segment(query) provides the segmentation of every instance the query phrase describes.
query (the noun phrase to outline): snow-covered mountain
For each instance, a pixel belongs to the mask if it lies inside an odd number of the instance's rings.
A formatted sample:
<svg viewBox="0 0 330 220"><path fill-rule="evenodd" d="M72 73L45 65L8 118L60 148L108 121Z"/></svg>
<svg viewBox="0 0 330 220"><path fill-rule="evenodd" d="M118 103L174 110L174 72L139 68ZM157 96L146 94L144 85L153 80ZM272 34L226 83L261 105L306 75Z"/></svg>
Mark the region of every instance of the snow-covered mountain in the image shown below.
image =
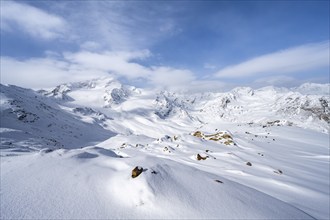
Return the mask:
<svg viewBox="0 0 330 220"><path fill-rule="evenodd" d="M255 123L264 126L272 125L274 121L281 121L275 124L296 125L300 127L308 128L318 130L325 132L329 132L330 116L329 118L330 108L329 103L330 99L329 92L330 84L304 84L297 88L290 89L267 87L255 90L247 87L238 87L227 93L182 94L166 91L146 91L132 87L123 85L116 81L111 79L100 79L86 82L60 85L50 91L41 91L44 95L75 104L97 108L110 108L110 112L120 114L128 112L122 109L130 105L149 113L153 111L160 119L179 118L185 118L203 123L207 123L215 118L223 121L247 123ZM107 110L100 109L104 112Z"/></svg>
<svg viewBox="0 0 330 220"><path fill-rule="evenodd" d="M1 218L136 218L213 218L288 219L329 218L329 141L330 107L329 84L304 84L297 88L288 89L271 87L256 89L240 87L225 93L206 93L190 94L139 88L122 84L112 78L102 78L84 82L63 84L52 89L36 91L8 85L1 85ZM131 171L135 166L141 166L144 170L137 178L131 178Z"/></svg>

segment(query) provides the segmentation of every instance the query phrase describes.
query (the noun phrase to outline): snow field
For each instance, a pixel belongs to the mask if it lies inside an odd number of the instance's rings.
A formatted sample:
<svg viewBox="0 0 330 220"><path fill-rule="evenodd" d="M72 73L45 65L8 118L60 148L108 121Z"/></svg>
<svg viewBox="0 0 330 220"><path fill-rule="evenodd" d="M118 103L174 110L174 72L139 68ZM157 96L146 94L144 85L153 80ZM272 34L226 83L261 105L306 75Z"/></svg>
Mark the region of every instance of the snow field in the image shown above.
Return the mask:
<svg viewBox="0 0 330 220"><path fill-rule="evenodd" d="M138 89L122 85L112 79L100 79L95 81L63 85L51 91L36 92L18 87L1 85L1 150L0 154L1 170L1 219L8 219L165 219L306 219L329 219L329 125L324 119L329 109L321 107L319 99L324 95L325 87L314 85L305 85L292 91L275 88L266 88L255 90L248 88L238 88L226 94L204 94L186 95ZM131 177L132 169L140 165L144 171L135 178ZM222 136L206 136L219 133L231 135L232 143ZM203 132L204 138L192 135L197 131ZM306 93L310 89L312 95L302 95L302 88Z"/></svg>

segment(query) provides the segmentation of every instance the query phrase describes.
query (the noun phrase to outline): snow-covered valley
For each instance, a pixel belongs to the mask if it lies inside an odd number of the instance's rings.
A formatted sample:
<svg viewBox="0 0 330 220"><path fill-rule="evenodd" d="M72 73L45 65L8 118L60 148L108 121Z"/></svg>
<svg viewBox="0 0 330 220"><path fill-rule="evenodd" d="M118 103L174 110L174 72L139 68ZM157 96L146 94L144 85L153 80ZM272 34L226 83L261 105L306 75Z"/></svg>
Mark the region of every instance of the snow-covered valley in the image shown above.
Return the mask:
<svg viewBox="0 0 330 220"><path fill-rule="evenodd" d="M329 219L329 195L330 179L329 135L330 109L329 84L304 84L297 88L290 89L267 87L255 90L241 87L225 93L201 93L193 94L137 88L124 85L109 77L85 82L64 84L52 89L36 91L8 85L1 85L1 202L1 219L146 219L206 219ZM132 179L132 170L137 166L142 167L142 173Z"/></svg>

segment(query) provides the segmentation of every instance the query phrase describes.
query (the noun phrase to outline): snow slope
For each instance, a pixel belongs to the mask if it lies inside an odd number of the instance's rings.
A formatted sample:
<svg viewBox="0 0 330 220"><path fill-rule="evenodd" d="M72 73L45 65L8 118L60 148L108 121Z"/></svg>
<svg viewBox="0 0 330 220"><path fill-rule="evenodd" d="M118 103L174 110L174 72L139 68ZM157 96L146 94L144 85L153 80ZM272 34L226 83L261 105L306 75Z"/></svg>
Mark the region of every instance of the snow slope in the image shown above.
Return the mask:
<svg viewBox="0 0 330 220"><path fill-rule="evenodd" d="M1 195L0 207L1 219L128 219L165 219L199 219L203 218L226 219L329 219L329 209L329 99L323 85L312 85L313 93L303 94L295 88L291 90L268 87L256 90L249 88L238 88L226 93L180 94L167 91L157 91L125 86L109 77L85 82L64 84L50 90L34 91L13 86L1 85ZM140 165L144 170L137 178L131 178L131 170ZM307 84L300 88L307 91Z"/></svg>
<svg viewBox="0 0 330 220"><path fill-rule="evenodd" d="M95 122L95 119L87 121L83 121L83 115L79 114L74 115L69 112L64 110L65 108L57 104L51 100L39 94L34 91L13 86L7 86L1 85L1 100L2 104L1 111L1 134L2 147L19 148L24 145L27 149L34 148L39 149L47 146L52 147L74 148L83 147L95 142L104 140L115 135L104 128L99 123ZM73 110L79 111L75 107Z"/></svg>

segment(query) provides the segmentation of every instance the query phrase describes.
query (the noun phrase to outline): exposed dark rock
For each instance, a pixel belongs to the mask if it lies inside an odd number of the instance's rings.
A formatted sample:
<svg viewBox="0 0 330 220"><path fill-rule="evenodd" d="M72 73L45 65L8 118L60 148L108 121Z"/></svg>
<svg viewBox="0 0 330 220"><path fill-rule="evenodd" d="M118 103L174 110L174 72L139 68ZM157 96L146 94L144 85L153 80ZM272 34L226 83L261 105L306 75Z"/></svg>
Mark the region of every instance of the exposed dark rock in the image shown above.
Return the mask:
<svg viewBox="0 0 330 220"><path fill-rule="evenodd" d="M136 178L138 176L143 172L143 168L142 167L136 166L132 171L132 178Z"/></svg>
<svg viewBox="0 0 330 220"><path fill-rule="evenodd" d="M282 171L278 169L279 170L274 171L274 173L276 173L280 175L284 173Z"/></svg>
<svg viewBox="0 0 330 220"><path fill-rule="evenodd" d="M197 160L206 160L207 159L207 155L206 157L203 157L199 154L197 154Z"/></svg>
<svg viewBox="0 0 330 220"><path fill-rule="evenodd" d="M192 135L200 138L204 137L203 136L203 135L201 131L197 131Z"/></svg>

